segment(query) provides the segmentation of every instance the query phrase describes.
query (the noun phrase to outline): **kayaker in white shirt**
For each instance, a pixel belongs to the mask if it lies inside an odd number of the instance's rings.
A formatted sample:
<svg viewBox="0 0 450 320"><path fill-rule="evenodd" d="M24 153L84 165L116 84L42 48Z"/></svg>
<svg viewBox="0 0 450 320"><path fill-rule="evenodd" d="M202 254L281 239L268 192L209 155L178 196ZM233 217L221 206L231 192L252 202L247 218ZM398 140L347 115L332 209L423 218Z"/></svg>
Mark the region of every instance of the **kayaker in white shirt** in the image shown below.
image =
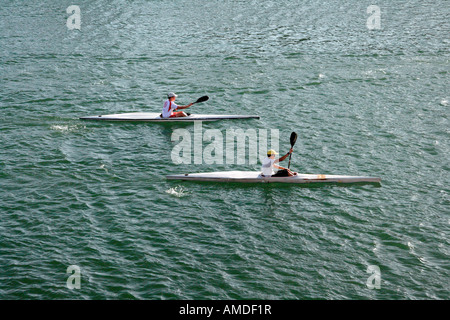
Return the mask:
<svg viewBox="0 0 450 320"><path fill-rule="evenodd" d="M286 159L293 151L292 147L287 154L277 159L274 158L278 153L272 149L267 152L267 156L262 162L262 167L261 171L262 171L261 175L267 177L278 177L293 176L298 174L293 172L289 169L282 167L276 164ZM274 168L278 172L274 173Z"/></svg>
<svg viewBox="0 0 450 320"><path fill-rule="evenodd" d="M184 109L188 108L194 104L192 102L188 105L184 106L180 106L174 103L175 100L177 96L175 93L171 92L168 95L168 99L164 103L162 114L161 116L164 118L175 117L185 117L190 115L182 111L178 111L176 110Z"/></svg>

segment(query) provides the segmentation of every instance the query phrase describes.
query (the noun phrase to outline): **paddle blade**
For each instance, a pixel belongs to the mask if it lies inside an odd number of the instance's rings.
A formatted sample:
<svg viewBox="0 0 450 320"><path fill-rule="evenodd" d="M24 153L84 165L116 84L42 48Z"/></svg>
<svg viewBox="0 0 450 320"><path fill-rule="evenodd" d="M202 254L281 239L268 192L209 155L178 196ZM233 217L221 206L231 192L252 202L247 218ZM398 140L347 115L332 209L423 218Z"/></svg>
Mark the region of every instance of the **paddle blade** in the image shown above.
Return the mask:
<svg viewBox="0 0 450 320"><path fill-rule="evenodd" d="M291 149L295 145L297 138L297 134L294 132L292 132L290 138ZM290 165L292 153L289 155L289 159L288 170L290 167Z"/></svg>
<svg viewBox="0 0 450 320"><path fill-rule="evenodd" d="M294 132L292 132L290 138L290 142L292 148L295 144L297 139L297 134Z"/></svg>
<svg viewBox="0 0 450 320"><path fill-rule="evenodd" d="M209 98L208 96L207 96L203 96L199 98L199 100L198 98L196 102L193 103L196 103L204 102L210 99Z"/></svg>

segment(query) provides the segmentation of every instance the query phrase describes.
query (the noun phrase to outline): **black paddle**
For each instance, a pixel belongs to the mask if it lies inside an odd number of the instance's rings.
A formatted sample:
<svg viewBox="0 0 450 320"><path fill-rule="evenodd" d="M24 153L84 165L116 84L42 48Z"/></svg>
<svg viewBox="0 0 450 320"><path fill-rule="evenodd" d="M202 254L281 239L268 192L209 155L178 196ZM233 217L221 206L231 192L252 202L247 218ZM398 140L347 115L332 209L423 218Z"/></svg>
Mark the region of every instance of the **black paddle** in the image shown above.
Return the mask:
<svg viewBox="0 0 450 320"><path fill-rule="evenodd" d="M192 105L198 103L204 102L210 99L209 98L208 96L203 96L199 98L198 97L197 101L193 102ZM188 117L189 116L191 115L190 113L186 113Z"/></svg>
<svg viewBox="0 0 450 320"><path fill-rule="evenodd" d="M297 138L297 134L294 132L292 132L290 138L291 149L295 145ZM288 169L290 168L290 164L292 153L291 153L289 157L289 160Z"/></svg>
<svg viewBox="0 0 450 320"><path fill-rule="evenodd" d="M203 96L199 98L198 97L197 102L196 100L193 104L204 102L210 99L209 98L208 96Z"/></svg>

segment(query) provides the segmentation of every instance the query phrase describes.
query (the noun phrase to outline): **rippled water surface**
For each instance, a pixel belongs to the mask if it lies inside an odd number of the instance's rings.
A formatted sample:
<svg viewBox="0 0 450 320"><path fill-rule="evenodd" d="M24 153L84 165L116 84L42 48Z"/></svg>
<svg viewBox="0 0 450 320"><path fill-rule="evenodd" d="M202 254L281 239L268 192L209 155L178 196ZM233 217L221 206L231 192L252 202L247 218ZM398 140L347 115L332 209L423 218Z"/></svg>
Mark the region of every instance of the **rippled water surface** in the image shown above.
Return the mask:
<svg viewBox="0 0 450 320"><path fill-rule="evenodd" d="M283 1L124 1L4 1L0 7L0 269L0 299L450 299L449 128L450 5L448 1ZM290 133L295 130L299 135L290 166L299 172L380 176L383 180L381 186L367 185L307 187L276 185L201 183L166 181L165 175L189 172L237 170L259 170L259 164L175 164L171 159L173 131L179 127L194 133L193 124L112 123L82 122L80 116L140 111L159 112L166 92L176 91L182 105L208 94L210 101L192 107L194 113L239 114L259 114L262 119L203 123L203 130L212 129L279 129L281 154L288 151ZM81 11L81 30L69 30L66 25L68 5L78 4ZM67 289L67 267L74 264L81 268L81 289ZM380 6L380 29L367 29L367 7L372 4ZM370 289L367 285L369 265L380 268L380 289Z"/></svg>

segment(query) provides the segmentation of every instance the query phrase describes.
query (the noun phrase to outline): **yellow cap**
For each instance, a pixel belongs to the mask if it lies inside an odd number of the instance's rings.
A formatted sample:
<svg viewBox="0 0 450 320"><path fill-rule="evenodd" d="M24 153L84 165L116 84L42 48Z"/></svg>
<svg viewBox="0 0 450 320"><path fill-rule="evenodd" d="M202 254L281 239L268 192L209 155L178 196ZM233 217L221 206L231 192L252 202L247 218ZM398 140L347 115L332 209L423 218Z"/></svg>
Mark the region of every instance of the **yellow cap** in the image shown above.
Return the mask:
<svg viewBox="0 0 450 320"><path fill-rule="evenodd" d="M272 149L268 151L267 154L268 155L270 155L268 156L279 154L274 150Z"/></svg>

